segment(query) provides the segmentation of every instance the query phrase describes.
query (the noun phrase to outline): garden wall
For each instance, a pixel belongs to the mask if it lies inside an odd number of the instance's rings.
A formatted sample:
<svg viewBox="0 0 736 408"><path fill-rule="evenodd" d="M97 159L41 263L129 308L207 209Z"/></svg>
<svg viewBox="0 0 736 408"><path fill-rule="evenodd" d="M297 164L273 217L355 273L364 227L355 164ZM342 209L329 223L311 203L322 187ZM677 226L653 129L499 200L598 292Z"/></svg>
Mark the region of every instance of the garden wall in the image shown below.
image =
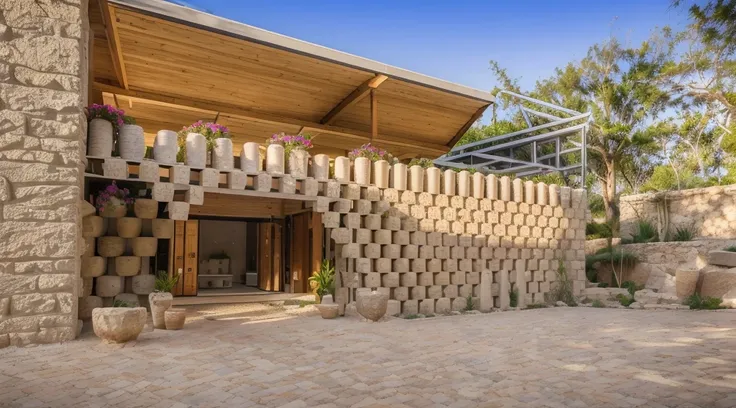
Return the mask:
<svg viewBox="0 0 736 408"><path fill-rule="evenodd" d="M620 202L621 212L620 217L622 238L630 238L637 228L637 223L641 220L650 221L655 227L659 225L657 202L666 203L669 215L669 233L674 233L677 228L692 228L696 233L696 237L722 238L736 238L736 185L729 185L676 191L625 196L621 197Z"/></svg>
<svg viewBox="0 0 736 408"><path fill-rule="evenodd" d="M0 151L0 346L56 342L74 339L77 332L77 291L79 286L79 266L81 226L80 202L85 150L86 120L83 110L87 93L88 37L87 1L4 1L0 2Z"/></svg>

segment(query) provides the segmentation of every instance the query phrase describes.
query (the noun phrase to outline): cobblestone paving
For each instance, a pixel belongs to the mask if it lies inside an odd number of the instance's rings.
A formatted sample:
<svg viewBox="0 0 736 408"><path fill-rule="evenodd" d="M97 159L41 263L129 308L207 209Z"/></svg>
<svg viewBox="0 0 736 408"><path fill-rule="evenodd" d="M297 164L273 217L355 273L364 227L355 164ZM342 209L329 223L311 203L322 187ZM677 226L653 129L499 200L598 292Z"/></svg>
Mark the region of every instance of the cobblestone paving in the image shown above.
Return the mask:
<svg viewBox="0 0 736 408"><path fill-rule="evenodd" d="M736 407L736 312L645 311L581 308L560 308L512 312L368 323L352 318L325 321L310 313L267 320L244 320L235 313L220 320L198 319L179 332L155 331L142 334L138 342L122 346L103 345L92 335L68 344L0 350L0 407L185 407L189 406L268 407L605 407Z"/></svg>

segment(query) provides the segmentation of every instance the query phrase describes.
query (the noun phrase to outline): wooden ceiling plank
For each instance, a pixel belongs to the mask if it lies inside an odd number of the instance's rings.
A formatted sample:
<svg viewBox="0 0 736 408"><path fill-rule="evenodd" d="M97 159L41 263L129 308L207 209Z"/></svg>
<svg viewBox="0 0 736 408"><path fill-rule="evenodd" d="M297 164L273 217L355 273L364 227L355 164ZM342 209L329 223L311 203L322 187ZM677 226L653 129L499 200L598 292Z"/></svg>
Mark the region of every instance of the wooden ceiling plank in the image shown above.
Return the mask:
<svg viewBox="0 0 736 408"><path fill-rule="evenodd" d="M329 111L320 121L320 123L328 125L336 119L339 114L340 114L350 107L357 103L370 92L372 93L374 89L378 88L388 77L384 75L378 74L364 82L355 89L338 104Z"/></svg>
<svg viewBox="0 0 736 408"><path fill-rule="evenodd" d="M371 101L370 99L371 105L371 141L378 138L378 123L379 119L378 108L378 98L377 93L375 88L370 90Z"/></svg>
<svg viewBox="0 0 736 408"><path fill-rule="evenodd" d="M453 138L450 141L447 145L448 147L452 148L468 130L482 115L487 108L491 104L487 104L477 110L465 124L462 128L460 128Z"/></svg>
<svg viewBox="0 0 736 408"><path fill-rule="evenodd" d="M118 30L117 30L115 9L109 5L107 0L98 0L105 28L108 45L112 59L115 72L118 82L123 89L129 89L128 79L122 52Z"/></svg>

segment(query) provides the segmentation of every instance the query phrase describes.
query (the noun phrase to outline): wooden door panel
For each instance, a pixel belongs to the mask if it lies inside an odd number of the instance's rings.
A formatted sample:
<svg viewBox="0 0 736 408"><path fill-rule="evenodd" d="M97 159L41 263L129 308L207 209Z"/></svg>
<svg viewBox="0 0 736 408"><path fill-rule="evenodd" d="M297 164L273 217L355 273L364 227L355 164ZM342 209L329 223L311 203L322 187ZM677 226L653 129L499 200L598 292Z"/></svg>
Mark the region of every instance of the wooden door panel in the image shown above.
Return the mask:
<svg viewBox="0 0 736 408"><path fill-rule="evenodd" d="M268 291L272 290L272 237L273 223L261 223L258 227L259 232L258 253L258 285L259 289Z"/></svg>
<svg viewBox="0 0 736 408"><path fill-rule="evenodd" d="M309 213L294 215L292 221L292 235L290 252L291 254L291 291L294 293L304 293L308 292L308 278L310 275L309 253L310 249L309 240Z"/></svg>
<svg viewBox="0 0 736 408"><path fill-rule="evenodd" d="M185 246L184 269L184 274L183 295L188 296L193 296L197 294L198 282L198 249L199 227L198 220L186 220L184 246Z"/></svg>
<svg viewBox="0 0 736 408"><path fill-rule="evenodd" d="M272 291L281 291L282 289L281 285L282 277L282 226L279 224L273 223L272 257L273 261L271 273L273 285L272 286Z"/></svg>
<svg viewBox="0 0 736 408"><path fill-rule="evenodd" d="M173 296L179 296L183 294L184 278L183 272L184 268L185 250L184 245L185 229L186 221L175 221L175 225L174 244L173 243L174 250L172 254L173 258L173 269L169 271L170 275L178 275L179 277L177 284L172 291Z"/></svg>
<svg viewBox="0 0 736 408"><path fill-rule="evenodd" d="M314 271L319 271L323 257L324 229L322 222L322 213L316 213L312 213L310 230L311 238L311 255L310 253L311 261L311 267L307 274L310 277ZM305 293L307 292L311 292L311 289L307 283L304 288Z"/></svg>

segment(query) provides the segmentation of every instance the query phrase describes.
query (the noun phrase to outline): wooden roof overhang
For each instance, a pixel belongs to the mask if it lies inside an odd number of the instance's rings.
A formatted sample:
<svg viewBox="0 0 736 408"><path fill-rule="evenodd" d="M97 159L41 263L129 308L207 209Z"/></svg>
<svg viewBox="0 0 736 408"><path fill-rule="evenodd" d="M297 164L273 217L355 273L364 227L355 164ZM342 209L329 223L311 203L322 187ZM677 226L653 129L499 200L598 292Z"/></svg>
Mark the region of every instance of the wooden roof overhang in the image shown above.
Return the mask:
<svg viewBox="0 0 736 408"><path fill-rule="evenodd" d="M91 0L89 14L93 37L91 64L91 100L118 105L137 120L146 132L147 144L151 145L156 132L161 129L177 130L201 118L230 127L236 155L245 141L263 142L274 132L307 133L315 136L313 153L340 155L364 143L371 142L386 149L399 158L436 157L448 151L494 100L491 94L277 34L167 2L152 0Z"/></svg>

